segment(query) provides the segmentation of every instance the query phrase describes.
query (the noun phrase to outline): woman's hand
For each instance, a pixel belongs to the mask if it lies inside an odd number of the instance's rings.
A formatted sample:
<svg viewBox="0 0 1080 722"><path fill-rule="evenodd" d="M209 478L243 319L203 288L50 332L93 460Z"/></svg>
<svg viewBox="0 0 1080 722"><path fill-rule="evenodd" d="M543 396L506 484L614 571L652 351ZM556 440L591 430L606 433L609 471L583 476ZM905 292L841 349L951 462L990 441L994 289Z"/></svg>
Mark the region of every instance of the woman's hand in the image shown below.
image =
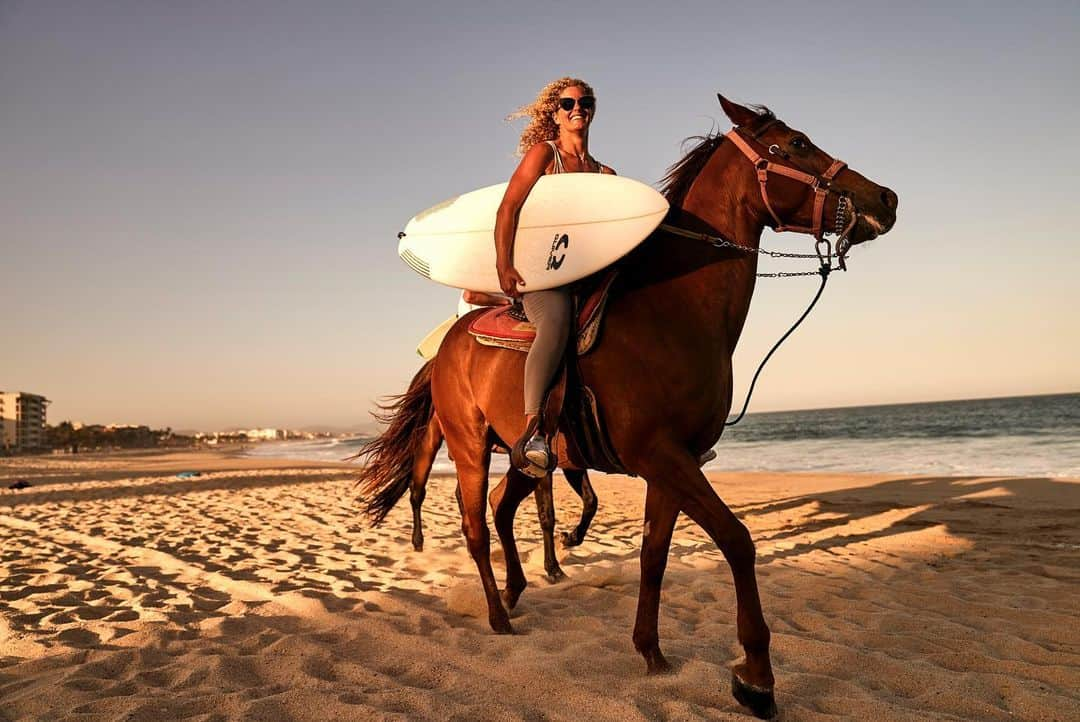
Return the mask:
<svg viewBox="0 0 1080 722"><path fill-rule="evenodd" d="M497 268L500 286L503 292L508 296L512 298L516 298L521 297L522 291L519 287L524 287L526 283L516 268L511 265L501 266Z"/></svg>

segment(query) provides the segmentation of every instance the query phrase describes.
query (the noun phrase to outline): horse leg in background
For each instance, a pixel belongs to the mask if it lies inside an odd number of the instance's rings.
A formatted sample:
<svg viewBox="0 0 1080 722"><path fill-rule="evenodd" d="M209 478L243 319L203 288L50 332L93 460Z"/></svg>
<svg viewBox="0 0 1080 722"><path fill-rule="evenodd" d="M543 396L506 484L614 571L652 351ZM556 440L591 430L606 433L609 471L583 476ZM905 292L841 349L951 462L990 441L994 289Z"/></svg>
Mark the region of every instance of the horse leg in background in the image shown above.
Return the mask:
<svg viewBox="0 0 1080 722"><path fill-rule="evenodd" d="M635 648L645 658L649 675L670 671L671 667L659 648L658 631L658 618L661 588L673 531L679 511L678 504L660 490L657 485L650 483L647 487L640 564L640 579L639 596L633 638Z"/></svg>
<svg viewBox="0 0 1080 722"><path fill-rule="evenodd" d="M735 698L760 718L769 718L775 715L774 680L769 653L770 633L763 617L754 568L755 550L750 533L721 500L698 467L696 458L683 449L669 447L656 449L642 463L642 473L649 485L650 494L654 485L663 490L667 497L679 500L681 510L702 527L723 553L731 568L736 594L738 639L746 654L746 660L732 668L732 690ZM651 618L639 616L640 629L635 628L635 637L646 641L658 638L656 630L657 618L654 613ZM666 522L667 516L658 509L658 519Z"/></svg>
<svg viewBox="0 0 1080 722"><path fill-rule="evenodd" d="M410 500L413 512L412 543L415 551L422 551L424 542L421 508L426 496L426 486L434 460L443 441L443 435L437 416L433 414L424 433L424 439L415 454L410 486Z"/></svg>
<svg viewBox="0 0 1080 722"><path fill-rule="evenodd" d="M547 473L539 482L536 487L535 496L539 520L542 531L545 563L545 568L549 581L554 583L566 577L557 560L554 541L555 513L553 497L553 473Z"/></svg>
<svg viewBox="0 0 1080 722"><path fill-rule="evenodd" d="M503 600L508 609L513 609L527 584L516 545L513 529L514 517L521 502L536 489L538 480L512 467L492 492L490 498L496 529L503 549L506 568L506 584L503 593Z"/></svg>
<svg viewBox="0 0 1080 722"><path fill-rule="evenodd" d="M563 532L561 536L562 542L565 547L574 547L582 543L597 509L597 497L592 487L586 470L563 469L563 473L568 483L581 499L583 504L582 513L578 526L571 532Z"/></svg>

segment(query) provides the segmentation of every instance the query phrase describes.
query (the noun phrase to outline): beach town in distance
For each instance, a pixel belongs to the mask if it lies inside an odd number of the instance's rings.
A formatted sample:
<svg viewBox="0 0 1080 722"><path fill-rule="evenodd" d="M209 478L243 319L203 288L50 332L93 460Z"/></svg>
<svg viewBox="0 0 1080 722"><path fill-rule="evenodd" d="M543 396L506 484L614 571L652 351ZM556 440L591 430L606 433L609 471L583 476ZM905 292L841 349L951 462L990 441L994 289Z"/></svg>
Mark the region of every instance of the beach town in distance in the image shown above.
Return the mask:
<svg viewBox="0 0 1080 722"><path fill-rule="evenodd" d="M0 722L93 721L723 722L1074 722L1080 719L1080 253L1075 234L1080 4L1063 0L1023 3L687 2L683 3L277 2L0 2Z"/></svg>

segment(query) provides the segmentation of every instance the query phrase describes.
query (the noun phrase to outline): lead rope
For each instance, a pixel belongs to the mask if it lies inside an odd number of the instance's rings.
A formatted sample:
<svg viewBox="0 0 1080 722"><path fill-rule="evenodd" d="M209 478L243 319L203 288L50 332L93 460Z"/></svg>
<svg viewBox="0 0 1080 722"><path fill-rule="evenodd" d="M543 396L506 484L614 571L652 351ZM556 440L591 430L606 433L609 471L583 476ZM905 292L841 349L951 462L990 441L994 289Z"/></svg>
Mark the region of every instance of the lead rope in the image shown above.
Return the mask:
<svg viewBox="0 0 1080 722"><path fill-rule="evenodd" d="M733 426L741 421L746 412L758 378L764 367L773 354L780 346L797 328L809 314L821 296L832 268L827 262L823 262L818 271L821 277L821 283L817 292L804 312L785 334L781 337L764 358L757 369L748 390L747 395L741 410L735 419L724 423L724 427Z"/></svg>
<svg viewBox="0 0 1080 722"><path fill-rule="evenodd" d="M807 308L783 336L774 345L760 363L753 377L741 410L734 420L724 422L724 427L733 426L742 420L746 412L759 376L767 362L784 341L793 333L809 314L820 298L825 288L830 273L833 269L832 262L833 249L830 241L822 237L815 244L815 253L820 265L817 272L821 277L820 286ZM839 236L837 247L839 258L839 268L846 270L843 258L843 247L855 221L855 213L852 214L852 221L845 226L843 222L847 206L846 198L843 203L838 204L836 222L836 230Z"/></svg>

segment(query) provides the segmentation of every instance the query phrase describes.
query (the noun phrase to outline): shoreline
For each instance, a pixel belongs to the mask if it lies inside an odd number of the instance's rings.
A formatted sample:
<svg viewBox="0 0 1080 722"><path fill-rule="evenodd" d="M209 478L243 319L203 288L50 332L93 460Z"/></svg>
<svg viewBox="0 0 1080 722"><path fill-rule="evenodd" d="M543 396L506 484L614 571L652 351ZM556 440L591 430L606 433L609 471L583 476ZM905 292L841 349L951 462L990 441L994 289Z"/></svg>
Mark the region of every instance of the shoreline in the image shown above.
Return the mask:
<svg viewBox="0 0 1080 722"><path fill-rule="evenodd" d="M644 482L594 473L600 508L584 544L557 552L568 579L554 584L545 579L535 504L525 500L515 525L529 586L511 617L516 636L491 634L476 569L462 539L451 474L432 475L424 508L426 550L414 553L409 542L412 510L403 498L381 528L371 529L359 514L353 482L357 465L246 457L200 450L168 453L21 457L0 460L0 479L28 478L33 487L0 495L0 557L9 574L0 580L0 697L13 718L82 715L88 718L381 719L386 717L500 719L544 715L551 719L747 719L727 691L728 668L742 656L735 635L733 590L724 557L693 523L679 517L661 603L660 644L677 669L669 676L648 678L630 639L636 603ZM709 472L715 490L752 532L764 610L771 629L782 719L1067 719L1079 715L1080 629L1080 481L1042 478L833 473ZM557 531L576 524L581 502L556 475ZM502 585L501 551L493 540L493 565ZM199 478L177 479L179 471L201 471Z"/></svg>
<svg viewBox="0 0 1080 722"><path fill-rule="evenodd" d="M97 470L108 470L113 477L119 474L134 475L166 474L193 471L206 473L279 469L336 470L344 469L359 470L362 465L351 462L266 455L248 456L244 447L237 446L225 449L155 449L93 452L83 454L27 455L0 458L0 483L17 478L30 478L46 470L67 469L75 479L79 473L92 474ZM743 479L759 483L775 482L781 486L789 480L802 479L832 488L837 479L844 484L876 483L899 478L912 479L1045 479L1056 482L1080 484L1080 478L1064 475L1026 475L991 473L903 473L883 471L775 470L717 470L705 468L704 474L712 484L725 484ZM617 478L633 483L645 484L642 478L591 471L589 476ZM432 469L431 479L454 479L456 474L452 471ZM497 483L503 474L494 470L488 475L492 483ZM556 483L562 475L556 471Z"/></svg>

